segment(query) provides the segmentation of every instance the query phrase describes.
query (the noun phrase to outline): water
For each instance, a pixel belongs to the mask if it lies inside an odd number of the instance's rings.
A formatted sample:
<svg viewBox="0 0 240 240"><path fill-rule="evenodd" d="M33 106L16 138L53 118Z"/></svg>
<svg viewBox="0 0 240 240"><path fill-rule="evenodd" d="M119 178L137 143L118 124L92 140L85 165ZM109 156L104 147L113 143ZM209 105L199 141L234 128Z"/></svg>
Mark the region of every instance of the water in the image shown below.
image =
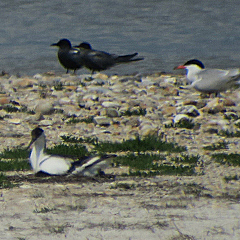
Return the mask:
<svg viewBox="0 0 240 240"><path fill-rule="evenodd" d="M210 0L206 1L184 0L175 1L167 0L134 0L130 1L114 0L97 1L91 0L68 0L37 0L33 1L27 0L9 0L0 2L0 35L1 61L0 70L4 70L13 74L32 75L53 70L57 73L64 73L65 71L58 62L56 57L57 49L50 47L51 43L57 42L61 38L69 38L74 45L82 41L89 41L92 45L96 49L118 54L126 54L138 52L140 56L144 56L145 60L137 63L120 65L104 72L108 74L116 73L120 74L137 72L148 73L159 71L173 72L173 67L192 58L199 58L206 66L223 68L230 67L240 67L240 21L239 2L235 0ZM88 73L88 69L78 70L78 73Z"/></svg>

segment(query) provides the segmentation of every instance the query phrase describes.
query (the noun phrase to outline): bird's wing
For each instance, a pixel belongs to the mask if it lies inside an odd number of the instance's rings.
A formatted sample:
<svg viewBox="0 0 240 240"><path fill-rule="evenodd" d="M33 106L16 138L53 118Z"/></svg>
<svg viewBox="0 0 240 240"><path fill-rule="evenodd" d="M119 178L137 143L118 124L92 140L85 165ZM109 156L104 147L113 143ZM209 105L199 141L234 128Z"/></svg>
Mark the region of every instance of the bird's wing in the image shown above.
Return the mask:
<svg viewBox="0 0 240 240"><path fill-rule="evenodd" d="M236 80L240 78L239 74L235 76L236 72L236 71L225 70L217 69L204 69L204 70L197 74L197 80L192 83L192 86L196 89L200 91L209 92L215 92L224 91L226 90L235 84Z"/></svg>
<svg viewBox="0 0 240 240"><path fill-rule="evenodd" d="M228 82L233 77L235 77L239 75L240 73L238 69L225 70L217 69L206 69L202 71L198 74L198 79L202 81L208 81L217 83L222 84L220 83Z"/></svg>
<svg viewBox="0 0 240 240"><path fill-rule="evenodd" d="M112 159L113 158L117 156L115 155L103 155L105 156L100 156L88 157L84 159L79 161L72 164L72 168L70 170L71 174L79 174L87 176L94 176L99 173L99 171L103 170L108 167Z"/></svg>
<svg viewBox="0 0 240 240"><path fill-rule="evenodd" d="M89 51L87 55L86 54L84 58L87 64L92 65L92 69L93 68L97 70L103 70L108 68L115 64L115 61L112 55L108 53L101 51Z"/></svg>

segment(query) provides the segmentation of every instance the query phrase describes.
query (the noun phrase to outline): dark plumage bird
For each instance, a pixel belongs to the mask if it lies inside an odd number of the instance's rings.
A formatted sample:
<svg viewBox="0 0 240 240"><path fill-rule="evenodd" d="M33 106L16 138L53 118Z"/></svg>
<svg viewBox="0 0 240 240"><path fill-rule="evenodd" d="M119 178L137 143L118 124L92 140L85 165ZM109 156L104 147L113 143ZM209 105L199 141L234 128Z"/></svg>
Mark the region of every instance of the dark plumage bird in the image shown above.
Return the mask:
<svg viewBox="0 0 240 240"><path fill-rule="evenodd" d="M144 58L134 58L138 53L131 54L129 55L125 55L119 56L114 54L110 54L106 52L102 51L94 50L89 43L85 42L84 42L74 47L79 49L81 53L81 56L83 60L83 64L84 66L92 71L92 75L95 71L100 71L108 69L116 65L117 64L143 60Z"/></svg>
<svg viewBox="0 0 240 240"><path fill-rule="evenodd" d="M75 48L72 47L71 42L67 39L62 39L55 43L51 44L51 46L55 46L59 47L58 53L58 57L59 61L63 67L67 69L67 74L69 71L70 70L74 70L74 73L83 66L83 63L81 55L79 50Z"/></svg>

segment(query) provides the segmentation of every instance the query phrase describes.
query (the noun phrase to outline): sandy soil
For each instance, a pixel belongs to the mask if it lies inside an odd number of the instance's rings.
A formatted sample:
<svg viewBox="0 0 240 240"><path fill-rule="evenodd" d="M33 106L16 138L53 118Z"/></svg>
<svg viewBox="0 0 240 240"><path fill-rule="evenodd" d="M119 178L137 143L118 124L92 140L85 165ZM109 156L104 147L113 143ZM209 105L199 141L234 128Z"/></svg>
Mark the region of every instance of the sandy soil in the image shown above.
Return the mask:
<svg viewBox="0 0 240 240"><path fill-rule="evenodd" d="M152 239L240 239L239 197L238 192L239 186L234 183L224 183L218 175L213 174L191 177L159 176L151 178L124 178L120 177L112 178L85 178L79 177L75 178L61 177L37 177L29 173L23 175L15 176L10 179L17 183L22 183L17 187L2 190L0 201L1 212L0 239L111 239L135 239L139 240ZM114 168L108 171L113 172ZM209 167L209 172L213 168Z"/></svg>

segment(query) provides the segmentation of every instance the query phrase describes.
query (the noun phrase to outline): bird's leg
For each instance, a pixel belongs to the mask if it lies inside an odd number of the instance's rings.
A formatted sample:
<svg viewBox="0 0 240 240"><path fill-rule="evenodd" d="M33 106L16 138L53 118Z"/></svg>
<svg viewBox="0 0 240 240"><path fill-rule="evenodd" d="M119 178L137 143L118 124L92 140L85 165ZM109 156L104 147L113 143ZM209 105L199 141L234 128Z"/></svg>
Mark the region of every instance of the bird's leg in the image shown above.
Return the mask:
<svg viewBox="0 0 240 240"><path fill-rule="evenodd" d="M88 81L92 81L93 79L92 75L94 74L94 69L91 73L90 77L88 77L84 80Z"/></svg>
<svg viewBox="0 0 240 240"><path fill-rule="evenodd" d="M67 69L66 74L70 73L69 72L69 69Z"/></svg>

